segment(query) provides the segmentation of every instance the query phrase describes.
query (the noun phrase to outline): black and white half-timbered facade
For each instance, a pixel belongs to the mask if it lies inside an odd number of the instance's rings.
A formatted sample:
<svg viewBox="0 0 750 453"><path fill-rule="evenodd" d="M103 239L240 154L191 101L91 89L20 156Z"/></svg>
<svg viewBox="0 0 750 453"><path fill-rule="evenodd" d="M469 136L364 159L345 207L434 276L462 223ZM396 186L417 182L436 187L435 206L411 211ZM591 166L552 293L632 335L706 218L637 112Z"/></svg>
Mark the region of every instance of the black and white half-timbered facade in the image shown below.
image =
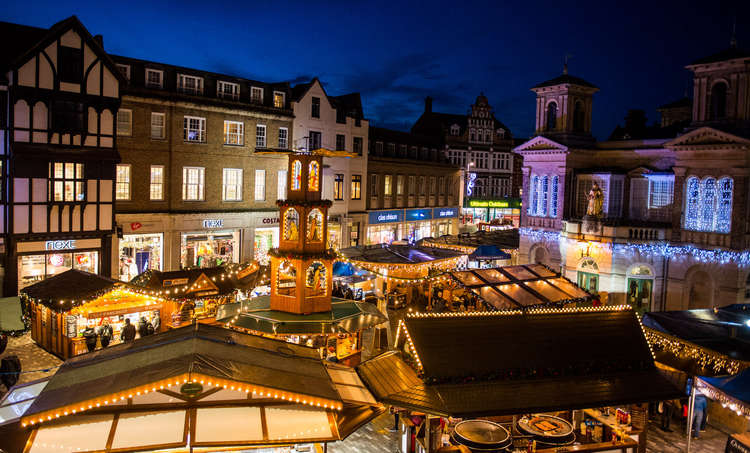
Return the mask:
<svg viewBox="0 0 750 453"><path fill-rule="evenodd" d="M110 276L114 214L114 187L115 167L120 159L116 146L115 121L120 103L120 83L125 80L102 48L102 39L91 36L78 19L74 16L45 29L0 22L0 151L2 170L2 220L0 224L4 267L3 294L14 295L19 289L69 269L77 269Z"/></svg>

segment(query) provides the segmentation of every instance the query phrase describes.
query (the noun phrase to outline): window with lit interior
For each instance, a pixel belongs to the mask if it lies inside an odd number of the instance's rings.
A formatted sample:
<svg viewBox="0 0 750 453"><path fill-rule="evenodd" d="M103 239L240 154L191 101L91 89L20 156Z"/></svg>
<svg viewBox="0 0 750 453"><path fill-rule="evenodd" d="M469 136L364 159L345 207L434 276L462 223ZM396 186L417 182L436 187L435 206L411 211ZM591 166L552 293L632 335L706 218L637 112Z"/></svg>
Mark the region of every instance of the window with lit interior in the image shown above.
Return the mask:
<svg viewBox="0 0 750 453"><path fill-rule="evenodd" d="M689 178L686 183L685 217L684 228L689 230L724 233L729 233L731 229L731 224L733 193L733 179L725 176L717 181L714 177L706 177L701 180L694 176Z"/></svg>
<svg viewBox="0 0 750 453"><path fill-rule="evenodd" d="M50 201L61 202L71 202L84 201L85 197L84 186L84 164L80 163L61 162L49 163L49 191L50 189L49 197Z"/></svg>

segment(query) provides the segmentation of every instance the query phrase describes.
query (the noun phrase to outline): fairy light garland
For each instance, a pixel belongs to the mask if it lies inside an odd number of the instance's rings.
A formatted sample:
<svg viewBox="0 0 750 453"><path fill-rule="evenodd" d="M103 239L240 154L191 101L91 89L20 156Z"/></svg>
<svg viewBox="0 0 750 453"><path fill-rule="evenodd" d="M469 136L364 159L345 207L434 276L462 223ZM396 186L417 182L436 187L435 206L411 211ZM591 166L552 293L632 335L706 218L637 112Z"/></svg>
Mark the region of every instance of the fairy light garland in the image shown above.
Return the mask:
<svg viewBox="0 0 750 453"><path fill-rule="evenodd" d="M701 263L720 264L728 264L733 263L742 267L746 267L750 266L750 251L746 250L741 251L737 251L718 249L705 249L690 245L672 245L666 242L653 242L649 243L641 243L615 244L615 250L619 252L637 252L643 255L650 256L657 256L671 259L680 258L691 258Z"/></svg>
<svg viewBox="0 0 750 453"><path fill-rule="evenodd" d="M427 272L440 272L434 276L418 277L396 277L388 275L388 270L393 270L414 267L415 265L411 263L388 264L380 265L350 259L340 254L339 254L335 260L359 267L388 281L409 284L419 284L427 282L445 281L449 279L449 274L451 270L457 270L464 267L464 265L459 265L460 261L466 257L462 256L451 258L436 264L432 262L418 265L415 266L427 267ZM380 270L385 267L385 271Z"/></svg>
<svg viewBox="0 0 750 453"><path fill-rule="evenodd" d="M246 394L252 393L254 397L273 399L339 411L343 409L343 404L339 401L316 397L277 389L270 387L244 383L232 380L219 378L198 373L186 373L178 376L135 387L119 392L85 400L22 418L21 423L24 427L58 419L65 416L74 415L112 405L122 404L121 402L131 400L135 397L162 390L170 390L170 387L179 386L188 383L197 383L210 387L242 392Z"/></svg>
<svg viewBox="0 0 750 453"><path fill-rule="evenodd" d="M561 236L560 232L555 231L539 230L527 227L523 227L519 228L519 235L528 237L534 241L558 242Z"/></svg>
<svg viewBox="0 0 750 453"><path fill-rule="evenodd" d="M728 374L732 375L737 373L743 369L750 367L750 362L737 360L687 341L644 326L644 332L653 350L663 351L673 355L678 358L689 359L695 360L702 368L711 370L717 374Z"/></svg>

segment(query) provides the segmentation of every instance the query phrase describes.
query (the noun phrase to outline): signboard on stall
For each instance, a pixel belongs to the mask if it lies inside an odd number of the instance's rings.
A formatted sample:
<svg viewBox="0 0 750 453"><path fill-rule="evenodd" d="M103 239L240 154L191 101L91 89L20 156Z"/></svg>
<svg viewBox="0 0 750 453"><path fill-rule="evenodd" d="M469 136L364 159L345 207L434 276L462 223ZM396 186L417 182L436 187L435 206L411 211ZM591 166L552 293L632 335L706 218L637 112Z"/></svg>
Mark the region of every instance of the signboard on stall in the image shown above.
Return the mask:
<svg viewBox="0 0 750 453"><path fill-rule="evenodd" d="M405 211L406 221L413 221L428 220L432 219L432 209L428 208L424 209L409 209Z"/></svg>
<svg viewBox="0 0 750 453"><path fill-rule="evenodd" d="M66 325L65 333L66 331L66 337L71 338L75 338L77 335L77 317L70 315L66 317L66 322L65 327Z"/></svg>
<svg viewBox="0 0 750 453"><path fill-rule="evenodd" d="M136 306L113 310L95 312L91 312L87 314L87 319L96 319L127 314L132 313L136 313L148 311L156 311L162 308L162 303L152 303L151 305L143 306Z"/></svg>
<svg viewBox="0 0 750 453"><path fill-rule="evenodd" d="M189 280L188 278L177 278L173 279L166 279L162 282L163 287L168 287L188 284Z"/></svg>
<svg viewBox="0 0 750 453"><path fill-rule="evenodd" d="M381 211L369 212L368 218L370 224L375 224L390 223L399 222L403 221L403 210L390 210L388 211Z"/></svg>
<svg viewBox="0 0 750 453"><path fill-rule="evenodd" d="M750 446L740 441L740 435L735 435L729 436L726 446L725 453L750 453ZM743 438L748 438L748 436L744 434Z"/></svg>
<svg viewBox="0 0 750 453"><path fill-rule="evenodd" d="M458 208L433 208L433 218L437 219L442 218L454 218L458 216Z"/></svg>

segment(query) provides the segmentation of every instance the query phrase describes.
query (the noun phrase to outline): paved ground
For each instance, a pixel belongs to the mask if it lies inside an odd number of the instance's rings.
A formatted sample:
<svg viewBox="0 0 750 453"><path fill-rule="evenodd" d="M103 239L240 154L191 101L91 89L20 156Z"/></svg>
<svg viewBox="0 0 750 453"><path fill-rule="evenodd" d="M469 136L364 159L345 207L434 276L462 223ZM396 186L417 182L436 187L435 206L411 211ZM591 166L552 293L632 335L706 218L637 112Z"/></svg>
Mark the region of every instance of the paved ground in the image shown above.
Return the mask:
<svg viewBox="0 0 750 453"><path fill-rule="evenodd" d="M647 453L684 453L686 450L686 429L684 421L674 420L671 427L673 432L665 432L660 429L658 421L652 421L649 425L647 437ZM701 433L699 439L693 439L691 443L691 452L704 453L723 453L725 450L728 434L708 424L706 431Z"/></svg>
<svg viewBox="0 0 750 453"><path fill-rule="evenodd" d="M388 431L388 428L393 427L394 421L394 417L386 412L369 424L364 426L341 442L332 443L328 445L328 451L332 453L391 453L398 452L398 433Z"/></svg>
<svg viewBox="0 0 750 453"><path fill-rule="evenodd" d="M21 361L22 373L19 379L19 383L27 382L39 379L54 374L56 367L60 365L62 361L53 355L48 353L36 345L32 340L29 333L22 336L9 338L9 342L7 348L3 353L1 357L6 357L10 355L17 355ZM6 390L4 386L0 383L0 394L4 394Z"/></svg>

